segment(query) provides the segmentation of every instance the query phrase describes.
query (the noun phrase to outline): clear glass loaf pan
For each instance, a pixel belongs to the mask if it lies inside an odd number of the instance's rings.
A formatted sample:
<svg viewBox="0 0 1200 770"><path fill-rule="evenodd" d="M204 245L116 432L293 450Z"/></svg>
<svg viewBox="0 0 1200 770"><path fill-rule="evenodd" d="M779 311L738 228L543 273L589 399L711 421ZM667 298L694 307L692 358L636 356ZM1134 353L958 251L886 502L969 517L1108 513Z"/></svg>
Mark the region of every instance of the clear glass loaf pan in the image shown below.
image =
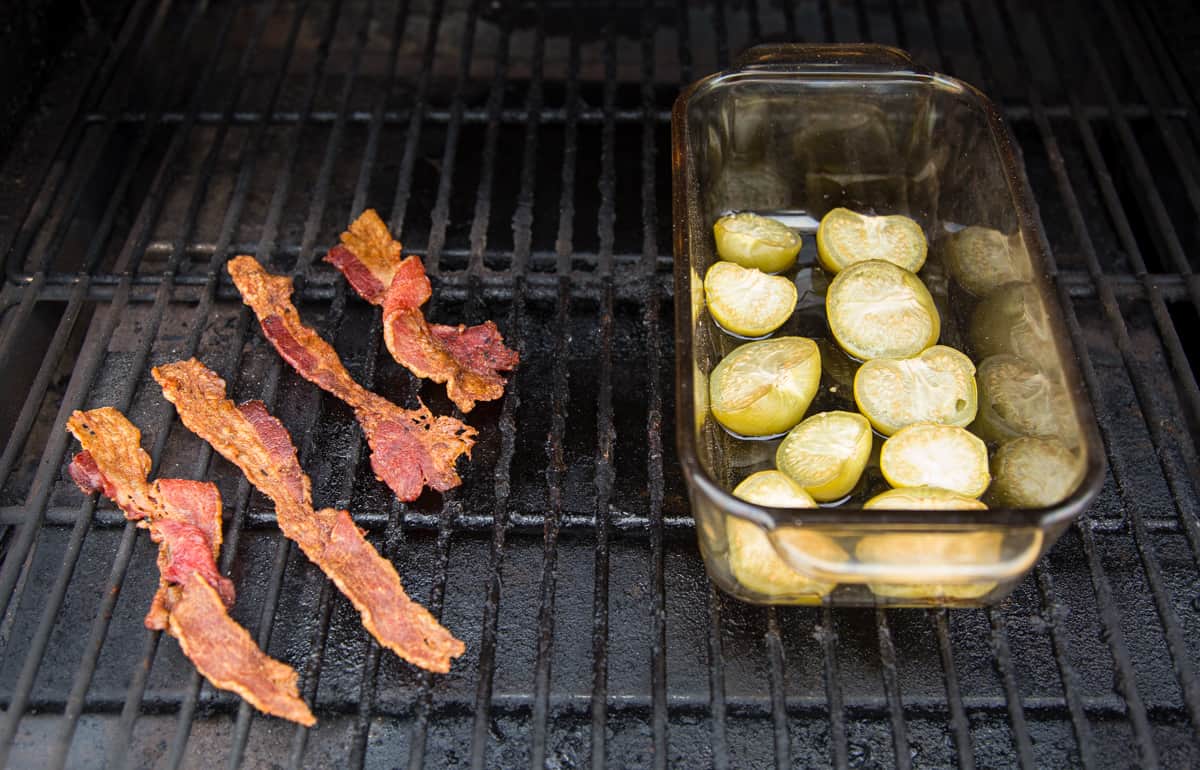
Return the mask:
<svg viewBox="0 0 1200 770"><path fill-rule="evenodd" d="M919 68L903 51L882 46L769 45L751 49L733 68L695 82L678 97L672 113L675 258L677 444L707 572L725 592L754 603L923 606L991 604L1004 598L1096 494L1103 480L1102 448L1051 282L1045 241L1015 146L994 104L969 84ZM727 433L708 412L708 375L723 356L743 342L714 325L705 307L702 278L716 258L712 227L718 216L739 210L768 214L799 230L804 244L793 276L802 298L792 319L776 333L813 337L822 346L822 386L807 414L834 408L855 411L850 384L856 363L839 352L825 321L822 298L829 279L815 264L815 230L822 215L837 205L865 213L908 215L925 228L930 256L919 274L935 298L942 316L941 342L966 352L978 366L982 353L1005 349L1035 363L1055 387L1052 414L1059 439L1074 449L1078 482L1069 496L1049 508L972 511L864 511L863 501L887 488L872 460L858 488L841 504L811 509L768 508L732 497L730 490L751 473L772 467L777 441L744 440ZM1021 278L999 287L982 286L955 273L949 257L967 227L1007 252L1004 274ZM874 459L883 439L875 436Z"/></svg>

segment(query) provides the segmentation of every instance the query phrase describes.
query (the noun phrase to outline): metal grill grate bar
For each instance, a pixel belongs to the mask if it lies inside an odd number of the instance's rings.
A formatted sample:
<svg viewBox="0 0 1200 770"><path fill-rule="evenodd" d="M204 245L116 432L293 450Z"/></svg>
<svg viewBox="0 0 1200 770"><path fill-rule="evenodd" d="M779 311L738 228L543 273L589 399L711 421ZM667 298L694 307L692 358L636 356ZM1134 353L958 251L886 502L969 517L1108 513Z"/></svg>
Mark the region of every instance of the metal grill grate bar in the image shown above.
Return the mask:
<svg viewBox="0 0 1200 770"><path fill-rule="evenodd" d="M414 104L407 132L404 150L398 172L396 193L388 225L398 240L401 236L410 196L417 151L423 123L426 117L428 95L432 70L437 50L437 43L445 9L445 0L435 0L430 13L430 19L422 59L422 65L414 97Z"/></svg>
<svg viewBox="0 0 1200 770"><path fill-rule="evenodd" d="M615 236L615 125L612 119L616 93L617 6L614 0L610 4L604 39L603 64L605 71L603 101L606 118L602 126L599 187L600 201L598 216L598 272L603 281L600 310L600 343L597 406L597 440L595 470L596 509L592 649L593 678L591 712L591 765L596 770L605 768L608 681L609 587L609 504L615 479L614 452L616 437L612 400L612 366L614 294L612 281L613 247Z"/></svg>
<svg viewBox="0 0 1200 770"><path fill-rule="evenodd" d="M375 12L375 0L368 0L356 37L351 57L350 71L344 81L338 104L338 116L329 137L317 179L316 190L305 225L297 271L307 270L315 255L314 250L320 224L324 216L334 169L344 138L349 101L357 81ZM332 582L324 579L318 604L316 635L302 674L302 698L315 704L334 598ZM335 338L345 312L346 294L345 283L337 285L337 292L326 321L329 339ZM295 725L289 761L290 766L301 766L310 730L302 725ZM354 479L353 471L362 442L356 439L347 475L339 498L348 499L353 489ZM315 427L322 412L318 411L312 427L305 433L309 457L315 450ZM374 359L370 358L363 376L364 387L370 388L374 377ZM283 574L282 565L277 578L273 575L272 596L278 596L277 585L281 587ZM283 563L293 549L289 542L286 546L281 545ZM255 714L246 705L247 720ZM272 600L268 605L274 618L275 606ZM349 216L356 216L358 211L351 211Z"/></svg>
<svg viewBox="0 0 1200 770"><path fill-rule="evenodd" d="M726 725L726 706L724 653L721 635L722 631L721 617L723 598L716 587L710 584L708 590L709 628L708 632L709 694L711 706L712 731L711 740L714 768L723 770L729 766L729 755Z"/></svg>
<svg viewBox="0 0 1200 770"><path fill-rule="evenodd" d="M1022 770L1032 770L1035 766L1032 741L1018 687L1007 637L1007 632L1002 614L990 607L986 612L988 617L991 634L991 641L995 665L1002 682L1009 721L1018 759Z"/></svg>
<svg viewBox="0 0 1200 770"><path fill-rule="evenodd" d="M502 445L494 477L494 498L492 539L489 547L487 589L481 630L479 674L471 739L471 767L477 769L485 767L495 666L497 627L502 588L501 568L508 525L508 503L516 438L516 412L520 405L518 377L512 376L507 386L500 418ZM532 57L532 72L526 106L530 117L525 130L517 210L512 221L514 248L512 259L514 276L513 301L508 327L516 333L522 326L524 311L524 287L523 272L527 264L532 236L534 167L538 135L537 113L541 100L541 83L545 41L544 15L539 3ZM485 141L484 166L477 190L475 218L472 224L470 272L476 274L483 269L499 124L499 114L507 72L514 11L510 9L505 15L501 34L503 39L489 96L489 112L492 116Z"/></svg>
<svg viewBox="0 0 1200 770"><path fill-rule="evenodd" d="M461 108L464 87L469 77L474 49L479 8L477 0L470 0L460 48L459 68L453 97L454 113L446 135L442 159L442 173L438 181L437 198L430 227L429 249L426 258L427 269L431 276L437 276L449 214L448 208L461 127ZM430 612L440 619L443 603L449 563L449 544L462 509L458 489L444 493L437 537L438 560L428 605ZM409 770L418 770L424 765L432 694L433 675L425 670L419 674L419 685L416 707L416 716L408 762ZM426 313L433 314L440 298L432 297L426 307ZM471 300L471 286L468 282L468 308Z"/></svg>
<svg viewBox="0 0 1200 770"><path fill-rule="evenodd" d="M656 234L658 225L655 166L656 162L655 124L649 115L654 102L655 56L653 15L643 10L640 20L642 69L641 96L645 117L642 124L641 171L643 279L647 288L643 306L643 321L646 337L648 380L646 438L647 453L646 460L648 487L648 521L650 544L650 585L652 733L654 765L657 770L666 770L668 759L668 729L666 639L666 607L665 562L663 542L663 500L665 493L663 465L663 420L661 382L662 357L659 339L660 299L655 275L658 261Z"/></svg>
<svg viewBox="0 0 1200 770"><path fill-rule="evenodd" d="M570 398L567 366L559 365L553 371L551 423L548 452L547 487L549 508L544 528L543 559L537 626L538 632L534 680L534 696L532 713L531 768L544 768L547 753L557 571L557 548L564 507L563 490L566 474L565 449L566 420ZM558 285L556 316L555 360L565 363L568 359L570 308L570 261L574 243L575 181L577 172L580 55L579 32L577 26L578 2L572 2L568 32L568 67L565 85L565 103L568 113L564 128L558 225L556 241Z"/></svg>
<svg viewBox="0 0 1200 770"><path fill-rule="evenodd" d="M928 613L936 632L941 660L952 729L959 767L971 770L975 767L969 724L960 693L949 630L949 624L947 611L932 611Z"/></svg>
<svg viewBox="0 0 1200 770"><path fill-rule="evenodd" d="M785 770L791 766L789 727L785 702L784 661L777 609L769 606L766 610L767 628L764 636L769 672L769 684L774 741L775 764L778 769Z"/></svg>
<svg viewBox="0 0 1200 770"><path fill-rule="evenodd" d="M875 613L883 685L888 707L893 743L893 761L895 766L902 769L911 767L910 743L901 695L897 667L896 651L888 619L889 612L879 608Z"/></svg>
<svg viewBox="0 0 1200 770"><path fill-rule="evenodd" d="M843 770L849 766L849 744L847 734L844 697L837 653L837 634L831 609L827 606L822 608L820 625L814 629L814 633L821 645L823 657L823 676L830 723L830 741L832 745L833 765L839 770Z"/></svg>
<svg viewBox="0 0 1200 770"><path fill-rule="evenodd" d="M352 205L352 212L357 213L365 209L371 172L376 162L387 102L394 90L401 42L407 28L410 12L409 3L405 0L397 10L387 58L386 84L378 98L374 110ZM382 650L379 644L373 637L369 637L360 680L358 713L351 732L349 762L350 767L362 767L366 760L367 742L371 721L374 717L378 667ZM406 506L398 500L392 500L387 518L382 555L394 563L404 539L403 526L403 510ZM364 380L373 381L382 334L381 311L376 308L372 313L371 331L368 347L368 371L364 373ZM347 464L352 468L357 466L363 442L357 441ZM351 501L348 494L345 500L347 509ZM438 24L434 23L430 29L437 30ZM429 34L436 40L436 31ZM427 42L426 50L432 50Z"/></svg>
<svg viewBox="0 0 1200 770"><path fill-rule="evenodd" d="M1068 653L1066 636L1061 621L1066 613L1055 597L1052 579L1045 567L1045 559L1035 567L1035 575L1042 604L1043 619L1047 627L1063 689L1064 698L1071 720L1080 761L1085 768L1098 766L1091 731L1080 693L1081 687Z"/></svg>

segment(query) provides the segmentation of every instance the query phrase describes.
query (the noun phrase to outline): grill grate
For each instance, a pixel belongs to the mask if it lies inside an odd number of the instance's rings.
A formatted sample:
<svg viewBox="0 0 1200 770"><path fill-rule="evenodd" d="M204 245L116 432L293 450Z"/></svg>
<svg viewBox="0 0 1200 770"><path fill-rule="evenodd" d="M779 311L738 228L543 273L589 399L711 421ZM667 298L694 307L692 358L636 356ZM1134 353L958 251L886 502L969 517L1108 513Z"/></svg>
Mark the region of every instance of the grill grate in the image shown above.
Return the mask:
<svg viewBox="0 0 1200 770"><path fill-rule="evenodd" d="M1200 117L1186 14L1167 9L1050 2L741 2L669 5L269 0L188 4L132 0L103 35L76 37L0 174L0 252L7 254L0 365L10 375L0 425L8 430L0 473L0 766L201 765L221 756L231 764L546 766L1191 766L1200 762L1200 553L1197 355L1183 343L1199 330ZM903 46L928 65L977 83L1001 103L1019 141L1057 263L1056 284L1107 447L1110 475L1100 498L1008 600L991 610L881 611L749 607L722 596L705 579L673 450L668 111L679 86L719 67L746 44L770 39L871 40ZM449 413L450 403L382 356L377 310L347 295L344 282L317 258L365 205L377 207L434 276L437 320L497 320L524 359L503 400L471 413L481 437L460 489L402 505L372 478L351 413L291 373L258 334L222 267L243 251L297 278L297 304L366 386ZM216 480L228 511L221 565L240 590L234 615L271 654L294 664L321 723L311 731L268 719L204 682L177 649L139 622L156 580L153 547L107 502L84 500L60 479L71 444L60 426L71 409L116 404L142 427L158 474ZM469 645L449 676L431 677L381 653L342 598L277 532L270 504L180 425L148 376L151 365L195 353L226 377L239 398L262 397L292 430L319 503L347 507L421 600Z"/></svg>

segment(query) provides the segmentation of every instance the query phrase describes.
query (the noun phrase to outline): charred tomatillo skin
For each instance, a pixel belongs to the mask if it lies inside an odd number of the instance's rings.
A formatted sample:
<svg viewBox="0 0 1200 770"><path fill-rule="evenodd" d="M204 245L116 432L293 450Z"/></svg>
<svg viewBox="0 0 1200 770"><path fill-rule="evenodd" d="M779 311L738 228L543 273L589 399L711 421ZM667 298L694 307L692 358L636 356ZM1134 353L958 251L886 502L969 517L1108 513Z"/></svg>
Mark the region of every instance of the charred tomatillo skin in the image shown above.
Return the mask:
<svg viewBox="0 0 1200 770"><path fill-rule="evenodd" d="M1006 442L997 449L992 458L991 467L994 480L987 495L996 507L1033 508L1055 505L1068 497L1076 489L1083 470L1083 462L1069 448L1055 437L1021 437Z"/></svg>
<svg viewBox="0 0 1200 770"><path fill-rule="evenodd" d="M922 227L910 218L902 215L869 216L841 207L830 210L822 219L817 232L818 258L822 267L831 273L836 273L856 263L871 260L886 261L914 273L920 270L926 261L928 246Z"/></svg>
<svg viewBox="0 0 1200 770"><path fill-rule="evenodd" d="M830 583L815 581L795 571L782 560L762 528L751 522L729 515L726 519L726 535L729 547L729 567L740 584L756 592L772 596L795 594L826 595L835 586ZM814 508L817 504L807 492L784 474L775 469L751 474L733 490L734 496L763 506L793 508ZM802 548L819 558L843 561L849 557L833 540L817 533L796 530L788 532L789 546Z"/></svg>
<svg viewBox="0 0 1200 770"><path fill-rule="evenodd" d="M798 234L777 220L751 213L740 213L719 218L714 225L714 235L718 255L721 259L768 273L776 273L790 268L795 262L801 248L801 239Z"/></svg>
<svg viewBox="0 0 1200 770"><path fill-rule="evenodd" d="M811 339L800 337L780 337L744 344L732 351L715 366L709 377L710 408L715 419L733 433L745 436L770 436L780 434L790 429L802 419L818 388L821 370L819 353L816 345Z"/></svg>
<svg viewBox="0 0 1200 770"><path fill-rule="evenodd" d="M870 260L855 264L837 274L831 283L826 296L826 314L832 332L839 345L851 355L863 361L879 358L910 358L935 344L940 333L940 317L929 291L915 274L886 261Z"/></svg>
<svg viewBox="0 0 1200 770"><path fill-rule="evenodd" d="M732 333L749 337L759 337L772 333L788 320L795 309L798 295L795 284L786 277L769 275L757 269L742 267L731 262L716 262L707 271L704 282L705 297L709 312L719 325Z"/></svg>
<svg viewBox="0 0 1200 770"><path fill-rule="evenodd" d="M812 415L791 430L779 446L776 456L776 466L820 502L836 501L846 496L858 483L870 454L873 439L869 423L861 415L844 411L831 411Z"/></svg>
<svg viewBox="0 0 1200 770"><path fill-rule="evenodd" d="M880 469L885 479L894 487L936 486L970 497L979 497L987 489L990 479L986 446L982 440L961 427L926 423L919 423L905 427L884 442L880 457Z"/></svg>
<svg viewBox="0 0 1200 770"><path fill-rule="evenodd" d="M854 398L860 410L880 433L888 437L907 425L921 422L931 422L966 427L976 417L978 396L975 378L975 367L967 356L948 346L936 345L909 359L874 359L865 363L859 368L854 381Z"/></svg>

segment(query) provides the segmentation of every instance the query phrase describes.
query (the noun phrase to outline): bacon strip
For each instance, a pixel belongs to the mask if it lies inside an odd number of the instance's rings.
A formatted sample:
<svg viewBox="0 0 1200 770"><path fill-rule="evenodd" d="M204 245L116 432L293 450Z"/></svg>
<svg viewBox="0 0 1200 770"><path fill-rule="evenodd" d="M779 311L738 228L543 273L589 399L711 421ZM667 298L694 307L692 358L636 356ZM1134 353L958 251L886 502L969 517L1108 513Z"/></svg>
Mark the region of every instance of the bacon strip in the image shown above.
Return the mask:
<svg viewBox="0 0 1200 770"><path fill-rule="evenodd" d="M431 285L420 258L414 255L401 260L401 244L393 239L383 221L373 209L367 209L341 236L341 243L327 253L325 260L340 270L355 290L368 302L382 306L385 342L393 357L417 376L446 384L448 397L465 413L470 411L477 401L496 400L504 394L505 378L498 372L513 370L519 362L519 354L505 346L499 331L492 321L472 327L428 324L420 308L431 296Z"/></svg>
<svg viewBox="0 0 1200 770"><path fill-rule="evenodd" d="M263 712L311 726L317 721L299 695L295 670L261 652L249 634L226 613L234 600L233 584L217 570L216 561L221 543L221 499L212 483L178 479L162 479L147 483L151 460L140 446L140 431L117 410L107 407L84 412L75 411L66 426L84 447L68 466L68 473L85 493L100 492L112 499L137 526L148 529L159 550L160 584L144 623L149 628L166 631L178 640L184 653L215 687L235 692Z"/></svg>
<svg viewBox="0 0 1200 770"><path fill-rule="evenodd" d="M309 559L319 566L361 613L363 624L380 643L414 665L437 672L448 673L451 660L465 652L465 645L444 628L425 608L409 599L392 564L377 553L344 510L326 509L313 511L310 479L299 466L296 451L284 426L270 414L260 400L237 405L227 399L224 380L193 358L154 368L153 375L186 426L211 444L217 452L239 467L251 482L275 503L278 525L285 536L296 542Z"/></svg>
<svg viewBox="0 0 1200 770"><path fill-rule="evenodd" d="M423 403L416 410L406 410L367 390L354 381L331 346L301 321L291 299L293 288L290 278L268 274L253 257L239 256L229 262L228 269L246 304L253 309L265 334L279 353L299 374L350 405L354 410L372 451L371 463L376 476L390 487L400 500L411 501L419 496L424 486L443 491L458 486L462 481L455 470L456 459L463 454L469 455L477 431L453 417L433 415Z"/></svg>

